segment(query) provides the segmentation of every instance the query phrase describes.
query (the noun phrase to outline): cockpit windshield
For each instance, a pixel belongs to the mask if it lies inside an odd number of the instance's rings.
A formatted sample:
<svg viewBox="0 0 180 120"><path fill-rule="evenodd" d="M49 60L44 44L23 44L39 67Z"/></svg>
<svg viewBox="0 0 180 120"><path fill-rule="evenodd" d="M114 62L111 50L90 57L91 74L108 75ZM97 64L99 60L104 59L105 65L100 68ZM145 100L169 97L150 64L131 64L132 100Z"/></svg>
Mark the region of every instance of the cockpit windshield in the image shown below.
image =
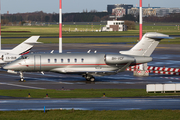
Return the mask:
<svg viewBox="0 0 180 120"><path fill-rule="evenodd" d="M18 60L23 59L28 59L28 56L20 56L18 59Z"/></svg>
<svg viewBox="0 0 180 120"><path fill-rule="evenodd" d="M28 56L22 56L22 59L28 59Z"/></svg>

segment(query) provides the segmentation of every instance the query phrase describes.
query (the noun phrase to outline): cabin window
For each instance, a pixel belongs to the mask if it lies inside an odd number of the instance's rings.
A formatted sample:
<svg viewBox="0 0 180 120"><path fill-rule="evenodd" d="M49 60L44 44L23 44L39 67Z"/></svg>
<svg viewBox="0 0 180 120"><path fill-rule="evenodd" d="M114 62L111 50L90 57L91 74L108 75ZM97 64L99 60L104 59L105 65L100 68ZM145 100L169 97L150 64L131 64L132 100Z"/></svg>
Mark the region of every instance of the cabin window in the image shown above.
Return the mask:
<svg viewBox="0 0 180 120"><path fill-rule="evenodd" d="M63 59L61 59L61 63L63 63Z"/></svg>
<svg viewBox="0 0 180 120"><path fill-rule="evenodd" d="M50 59L48 59L48 63L50 63Z"/></svg>
<svg viewBox="0 0 180 120"><path fill-rule="evenodd" d="M77 63L77 59L74 59L75 63Z"/></svg>
<svg viewBox="0 0 180 120"><path fill-rule="evenodd" d="M84 61L83 57L81 60L82 64Z"/></svg>
<svg viewBox="0 0 180 120"><path fill-rule="evenodd" d="M57 63L57 59L54 59L54 62Z"/></svg>
<svg viewBox="0 0 180 120"><path fill-rule="evenodd" d="M68 59L68 63L70 63L70 59Z"/></svg>

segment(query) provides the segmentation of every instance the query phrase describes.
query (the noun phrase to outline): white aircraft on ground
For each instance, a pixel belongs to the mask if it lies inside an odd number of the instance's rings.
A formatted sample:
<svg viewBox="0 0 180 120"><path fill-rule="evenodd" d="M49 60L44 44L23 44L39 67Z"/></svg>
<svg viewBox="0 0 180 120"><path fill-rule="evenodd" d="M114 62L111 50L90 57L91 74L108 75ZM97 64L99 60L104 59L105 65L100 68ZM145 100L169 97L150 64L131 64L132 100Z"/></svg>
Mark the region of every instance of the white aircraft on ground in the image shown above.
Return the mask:
<svg viewBox="0 0 180 120"><path fill-rule="evenodd" d="M34 44L39 43L41 43L36 41L38 40L40 36L33 36L31 37L20 44L14 48L10 50L0 50L0 64L3 64L14 61L15 60L21 56L29 53L32 48L34 45Z"/></svg>
<svg viewBox="0 0 180 120"><path fill-rule="evenodd" d="M112 54L100 53L55 53L33 54L30 54L22 56L18 59L3 67L5 69L9 71L13 71L20 72L20 81L24 81L23 72L53 72L65 74L77 74L81 75L86 78L86 80L90 81L94 81L95 80L94 76L98 76L113 75L118 73L124 71L130 66L136 65L149 62L152 61L152 57L150 57L150 56L155 49L161 39L169 39L171 38L167 35L163 34L154 32L149 32L151 33L146 33L143 37L134 47L127 51L120 51L116 53Z"/></svg>

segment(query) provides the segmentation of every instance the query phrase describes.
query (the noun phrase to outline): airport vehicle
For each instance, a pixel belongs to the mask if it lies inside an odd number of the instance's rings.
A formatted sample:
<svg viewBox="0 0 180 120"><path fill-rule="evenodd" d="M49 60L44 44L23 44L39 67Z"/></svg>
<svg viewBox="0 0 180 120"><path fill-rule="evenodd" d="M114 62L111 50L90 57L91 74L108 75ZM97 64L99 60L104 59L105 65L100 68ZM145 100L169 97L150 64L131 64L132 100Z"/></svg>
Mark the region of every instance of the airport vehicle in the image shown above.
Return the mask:
<svg viewBox="0 0 180 120"><path fill-rule="evenodd" d="M77 74L81 75L86 78L86 80L90 81L94 81L95 80L94 76L101 76L117 74L118 73L124 71L130 66L136 65L149 62L152 61L152 57L150 57L150 56L155 49L161 39L169 39L171 38L167 35L163 34L154 32L149 32L151 33L146 33L142 38L134 47L127 51L120 51L116 53L112 54L100 53L88 53L90 52L84 53L53 53L33 54L23 55L18 59L3 67L7 70L10 71L20 72L20 81L24 81L23 72L39 72L43 73L48 71L49 72L53 72L65 74Z"/></svg>
<svg viewBox="0 0 180 120"><path fill-rule="evenodd" d="M20 44L14 48L10 50L0 50L0 64L4 64L15 60L21 56L22 55L24 55L30 52L30 51L34 45L34 44L39 43L41 43L36 41L38 40L40 36L33 36L31 37Z"/></svg>

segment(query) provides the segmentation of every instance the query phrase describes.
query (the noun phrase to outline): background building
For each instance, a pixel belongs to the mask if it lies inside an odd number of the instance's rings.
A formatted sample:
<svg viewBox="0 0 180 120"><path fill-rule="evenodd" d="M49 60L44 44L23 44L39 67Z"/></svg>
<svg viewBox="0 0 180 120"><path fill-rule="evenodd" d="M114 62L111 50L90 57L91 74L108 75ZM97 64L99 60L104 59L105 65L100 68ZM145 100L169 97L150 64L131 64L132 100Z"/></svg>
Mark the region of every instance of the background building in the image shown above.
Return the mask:
<svg viewBox="0 0 180 120"><path fill-rule="evenodd" d="M108 5L107 7L107 11L110 13L112 13L112 16L110 17L117 17L115 18L123 17L123 15L127 15L128 13L128 9L130 9L134 6L132 5L120 4L116 4L114 5Z"/></svg>
<svg viewBox="0 0 180 120"><path fill-rule="evenodd" d="M133 7L133 5L120 4L117 4L113 5L107 5L107 10L110 14L111 12L111 14L110 18L119 18L125 16L123 15L131 14L135 16L136 18L139 14L139 7ZM180 9L178 8L168 8L154 7L150 7L150 3L148 6L149 7L143 7L143 17L153 16L162 17L163 17L171 13L180 13Z"/></svg>
<svg viewBox="0 0 180 120"><path fill-rule="evenodd" d="M127 29L126 30L126 25L124 25L124 21L119 21L113 20L115 21L107 21L107 25L106 26L101 28L101 31L126 31Z"/></svg>

